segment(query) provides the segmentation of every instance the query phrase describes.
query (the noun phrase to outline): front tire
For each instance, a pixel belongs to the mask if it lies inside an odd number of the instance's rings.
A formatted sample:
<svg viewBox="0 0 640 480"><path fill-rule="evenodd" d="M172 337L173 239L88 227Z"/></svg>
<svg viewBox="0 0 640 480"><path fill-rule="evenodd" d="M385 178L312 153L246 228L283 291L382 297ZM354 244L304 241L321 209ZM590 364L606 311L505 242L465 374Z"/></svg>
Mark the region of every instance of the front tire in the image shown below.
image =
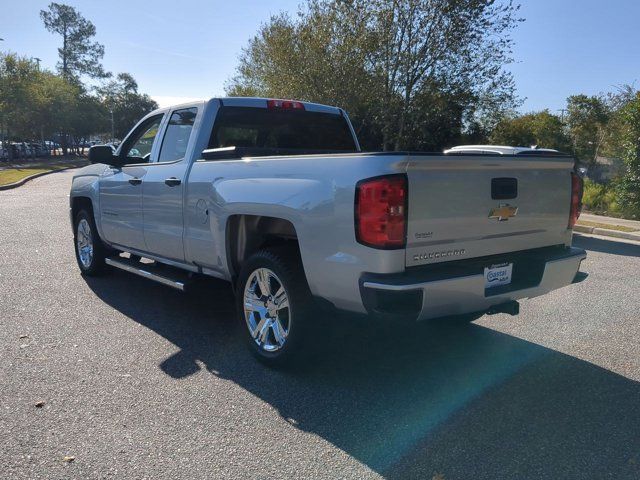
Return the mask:
<svg viewBox="0 0 640 480"><path fill-rule="evenodd" d="M76 216L74 230L74 243L77 263L83 275L94 276L102 274L105 268L106 248L99 237L94 219L91 212L83 209L79 211Z"/></svg>
<svg viewBox="0 0 640 480"><path fill-rule="evenodd" d="M251 256L241 268L237 286L237 305L241 329L250 350L262 362L271 366L291 365L295 359L299 359L310 336L309 332L313 313L313 300L309 290L299 256L296 252L275 249L260 251Z"/></svg>

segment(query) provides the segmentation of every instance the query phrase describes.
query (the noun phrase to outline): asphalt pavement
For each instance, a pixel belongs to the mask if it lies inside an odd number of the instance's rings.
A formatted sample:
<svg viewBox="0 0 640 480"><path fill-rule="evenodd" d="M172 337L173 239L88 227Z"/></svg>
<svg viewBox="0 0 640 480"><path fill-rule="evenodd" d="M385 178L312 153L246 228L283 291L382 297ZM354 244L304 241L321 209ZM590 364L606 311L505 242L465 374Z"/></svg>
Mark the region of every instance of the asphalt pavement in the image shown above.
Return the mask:
<svg viewBox="0 0 640 480"><path fill-rule="evenodd" d="M0 477L8 479L109 478L163 479L196 478L272 479L292 478L541 479L640 479L640 244L576 235L575 244L589 251L582 269L590 274L586 281L522 303L520 316L494 315L467 325L437 321L426 326L381 326L346 316L325 319L328 327L319 339L326 354L304 369L287 372L271 371L252 359L239 339L230 287L214 280L201 282L187 295L118 270L96 280L81 277L75 264L68 215L68 192L72 171L38 178L17 189L0 193Z"/></svg>

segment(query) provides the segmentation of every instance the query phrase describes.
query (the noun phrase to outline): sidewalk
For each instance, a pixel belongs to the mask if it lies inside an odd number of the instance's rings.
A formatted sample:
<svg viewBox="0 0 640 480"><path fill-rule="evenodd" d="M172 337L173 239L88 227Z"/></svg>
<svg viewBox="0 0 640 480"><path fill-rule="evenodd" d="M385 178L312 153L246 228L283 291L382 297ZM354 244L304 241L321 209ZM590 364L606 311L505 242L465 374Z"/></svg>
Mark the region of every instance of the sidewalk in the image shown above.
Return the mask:
<svg viewBox="0 0 640 480"><path fill-rule="evenodd" d="M640 221L622 219L585 213L580 215L577 225L573 228L575 232L606 236L631 240L640 241Z"/></svg>
<svg viewBox="0 0 640 480"><path fill-rule="evenodd" d="M608 224L627 227L632 228L635 230L640 231L640 221L622 219L618 218L598 215L585 213L580 214L579 222L583 221Z"/></svg>

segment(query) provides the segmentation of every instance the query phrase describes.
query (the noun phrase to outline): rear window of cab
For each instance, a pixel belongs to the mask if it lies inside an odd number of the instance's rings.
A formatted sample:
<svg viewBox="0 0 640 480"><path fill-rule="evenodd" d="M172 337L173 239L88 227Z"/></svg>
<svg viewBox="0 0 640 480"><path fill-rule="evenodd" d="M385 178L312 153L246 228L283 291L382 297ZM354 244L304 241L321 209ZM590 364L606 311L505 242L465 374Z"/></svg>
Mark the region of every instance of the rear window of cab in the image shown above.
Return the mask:
<svg viewBox="0 0 640 480"><path fill-rule="evenodd" d="M208 148L239 147L305 150L319 150L353 152L357 151L355 142L346 118L342 115L338 114L300 110L285 110L254 107L221 107L217 115Z"/></svg>

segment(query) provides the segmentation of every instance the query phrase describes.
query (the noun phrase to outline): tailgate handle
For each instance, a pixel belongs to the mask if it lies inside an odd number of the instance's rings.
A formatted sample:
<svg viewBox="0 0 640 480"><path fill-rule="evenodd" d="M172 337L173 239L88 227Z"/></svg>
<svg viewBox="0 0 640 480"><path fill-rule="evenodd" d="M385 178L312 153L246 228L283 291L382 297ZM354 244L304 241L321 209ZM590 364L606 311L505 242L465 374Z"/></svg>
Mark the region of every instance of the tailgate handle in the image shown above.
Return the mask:
<svg viewBox="0 0 640 480"><path fill-rule="evenodd" d="M493 178L491 181L491 198L497 200L509 199L513 199L517 197L518 193L517 180L516 178Z"/></svg>

